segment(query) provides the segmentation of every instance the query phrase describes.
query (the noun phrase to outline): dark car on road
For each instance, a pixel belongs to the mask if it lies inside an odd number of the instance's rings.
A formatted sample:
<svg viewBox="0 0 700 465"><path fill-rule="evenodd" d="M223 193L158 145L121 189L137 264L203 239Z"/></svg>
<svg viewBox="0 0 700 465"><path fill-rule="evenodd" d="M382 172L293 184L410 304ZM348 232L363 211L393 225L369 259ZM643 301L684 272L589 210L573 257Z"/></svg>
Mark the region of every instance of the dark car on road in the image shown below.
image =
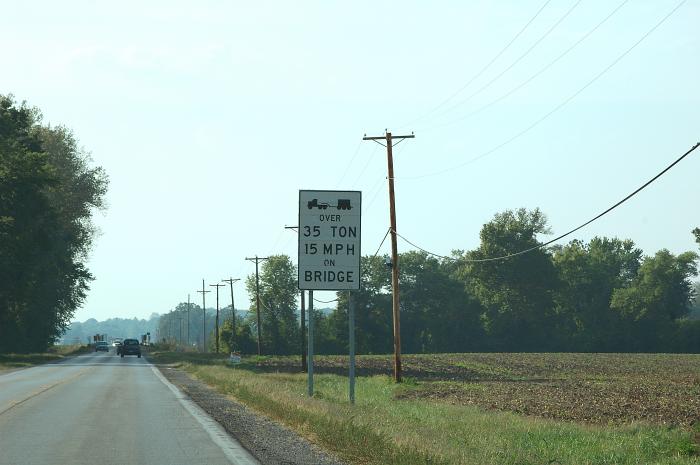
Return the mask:
<svg viewBox="0 0 700 465"><path fill-rule="evenodd" d="M137 339L125 339L122 344L119 348L119 353L122 358L126 355L136 355L141 359L141 350L139 342Z"/></svg>
<svg viewBox="0 0 700 465"><path fill-rule="evenodd" d="M109 346L107 342L105 341L97 341L95 345L95 351L103 351L108 352L109 350Z"/></svg>

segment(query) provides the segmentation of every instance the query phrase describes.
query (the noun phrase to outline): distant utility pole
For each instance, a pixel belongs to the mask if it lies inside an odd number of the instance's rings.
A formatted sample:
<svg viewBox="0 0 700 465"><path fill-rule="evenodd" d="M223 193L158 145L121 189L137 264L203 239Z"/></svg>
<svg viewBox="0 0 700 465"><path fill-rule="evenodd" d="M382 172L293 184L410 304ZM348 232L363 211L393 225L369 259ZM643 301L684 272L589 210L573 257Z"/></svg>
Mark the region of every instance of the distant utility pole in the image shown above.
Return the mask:
<svg viewBox="0 0 700 465"><path fill-rule="evenodd" d="M233 286L234 282L240 281L239 277L235 279L230 277L229 279L223 279L222 282L226 282L230 284L231 300L231 308L232 312L231 319L231 328L232 334L230 343L229 347L233 352L233 344L235 340L235 308L234 299Z"/></svg>
<svg viewBox="0 0 700 465"><path fill-rule="evenodd" d="M182 344L182 319L183 321L182 315L179 311L178 313L178 317L179 329L179 345L181 348Z"/></svg>
<svg viewBox="0 0 700 465"><path fill-rule="evenodd" d="M190 305L191 307L190 299L190 295L188 292L187 318L187 344L189 347L190 343Z"/></svg>
<svg viewBox="0 0 700 465"><path fill-rule="evenodd" d="M216 288L216 322L215 341L216 353L219 354L219 288L226 286L222 284L210 284L210 286Z"/></svg>
<svg viewBox="0 0 700 465"><path fill-rule="evenodd" d="M261 346L261 328L260 305L259 280L259 262L270 259L267 257L258 257L257 254L254 258L246 257L245 260L251 261L255 261L256 271L256 303L257 325L257 347L258 355L262 355Z"/></svg>
<svg viewBox="0 0 700 465"><path fill-rule="evenodd" d="M399 283L399 270L397 246L397 237L395 203L394 181L393 158L392 150L393 146L407 139L416 137L413 135L394 136L388 130L384 136L369 137L365 136L362 140L370 140L386 147L387 151L389 195L390 207L390 218L392 250L392 306L393 322L394 344L394 379L398 384L402 380L401 357L400 316ZM394 140L398 141L394 145ZM384 139L385 143L380 142Z"/></svg>
<svg viewBox="0 0 700 465"><path fill-rule="evenodd" d="M202 279L202 290L196 292L202 293L203 305L203 325L202 329L203 339L202 351L206 353L206 311L205 294L212 291L205 290L205 281L206 280Z"/></svg>

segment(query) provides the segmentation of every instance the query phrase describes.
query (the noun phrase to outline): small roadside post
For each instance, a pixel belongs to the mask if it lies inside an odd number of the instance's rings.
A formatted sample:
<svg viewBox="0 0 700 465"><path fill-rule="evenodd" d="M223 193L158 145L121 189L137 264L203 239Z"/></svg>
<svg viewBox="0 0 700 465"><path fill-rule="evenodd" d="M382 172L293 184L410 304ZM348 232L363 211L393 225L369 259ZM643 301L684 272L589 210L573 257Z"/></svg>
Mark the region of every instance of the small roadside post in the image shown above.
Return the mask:
<svg viewBox="0 0 700 465"><path fill-rule="evenodd" d="M299 190L298 252L298 286L301 291L309 290L308 309L308 350L307 361L308 383L308 394L311 398L314 394L313 377L313 329L314 325L313 290L338 291L359 291L360 281L361 233L361 208L362 192L356 191ZM350 402L354 404L354 306L349 310L350 352L350 394Z"/></svg>

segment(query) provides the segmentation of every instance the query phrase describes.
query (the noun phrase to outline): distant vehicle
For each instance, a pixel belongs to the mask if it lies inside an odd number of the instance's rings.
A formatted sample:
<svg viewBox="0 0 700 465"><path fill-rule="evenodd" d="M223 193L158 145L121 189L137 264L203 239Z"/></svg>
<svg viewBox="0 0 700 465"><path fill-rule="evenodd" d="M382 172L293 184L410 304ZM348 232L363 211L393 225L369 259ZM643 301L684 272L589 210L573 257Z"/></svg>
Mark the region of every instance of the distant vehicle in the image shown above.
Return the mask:
<svg viewBox="0 0 700 465"><path fill-rule="evenodd" d="M122 340L120 339L114 339L112 342L112 346L115 347L120 346L122 344Z"/></svg>
<svg viewBox="0 0 700 465"><path fill-rule="evenodd" d="M141 350L139 342L137 339L125 339L122 344L119 348L119 354L122 358L126 355L136 355L141 359Z"/></svg>
<svg viewBox="0 0 700 465"><path fill-rule="evenodd" d="M109 344L105 341L97 341L95 344L95 351L102 351L109 352Z"/></svg>

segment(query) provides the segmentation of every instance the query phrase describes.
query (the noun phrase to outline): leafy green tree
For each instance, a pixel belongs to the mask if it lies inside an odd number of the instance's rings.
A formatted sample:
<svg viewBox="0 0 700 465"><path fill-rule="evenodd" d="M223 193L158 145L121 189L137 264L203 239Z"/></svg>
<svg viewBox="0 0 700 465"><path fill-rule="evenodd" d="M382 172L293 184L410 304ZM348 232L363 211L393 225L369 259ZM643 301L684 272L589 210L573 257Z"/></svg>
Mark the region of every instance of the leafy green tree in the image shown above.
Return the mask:
<svg viewBox="0 0 700 465"><path fill-rule="evenodd" d="M459 275L470 291L485 308L482 318L483 324L494 350L522 350L527 351L556 349L560 343L556 330L557 324L554 308L554 292L558 285L558 277L549 252L543 248L503 260L463 263ZM509 210L496 215L493 220L484 225L480 233L480 247L465 254L466 259L480 260L512 254L541 245L536 235L549 233L546 217L539 209L531 210L519 209L515 211Z"/></svg>
<svg viewBox="0 0 700 465"><path fill-rule="evenodd" d="M202 308L198 305L190 302L189 315L189 327L188 324L188 306L187 302L179 302L171 311L160 316L158 323L158 341L167 341L174 344L180 344L181 340L183 346L195 346L201 348L203 327L204 321L203 322ZM213 332L215 325L215 312L209 309L206 316L207 339L213 338ZM182 333L180 333L180 327L182 327Z"/></svg>
<svg viewBox="0 0 700 465"><path fill-rule="evenodd" d="M263 262L260 272L260 283L262 347L264 353L279 355L297 353L299 349L299 335L300 329L296 318L297 279L296 268L289 257L285 255L276 255ZM250 296L252 313L256 307L256 294L255 275L250 275L246 280L246 286Z"/></svg>
<svg viewBox="0 0 700 465"><path fill-rule="evenodd" d="M619 313L626 323L626 331L624 335L624 342L627 350L640 351L663 350L673 332L673 322L688 315L692 296L691 277L697 275L696 263L698 256L693 252L686 252L677 256L664 249L659 251L652 257L645 257L636 276L629 287L616 289L613 294L610 307Z"/></svg>
<svg viewBox="0 0 700 465"><path fill-rule="evenodd" d="M369 354L388 353L393 350L392 309L390 287L390 269L385 265L387 257L374 256L362 258L361 262L360 291L352 291L355 303L355 319L356 349L357 353ZM327 316L316 314L315 322L315 343L320 353L346 353L348 349L348 295L347 291L337 292L338 300L337 308Z"/></svg>
<svg viewBox="0 0 700 465"><path fill-rule="evenodd" d="M374 256L361 259L361 277L360 290L354 293L355 302L356 342L357 352L365 354L378 354L389 353L393 351L393 333L391 283L391 272L387 264L388 256ZM332 316L335 322L334 326L337 342L342 345L343 351L347 351L347 293L342 292L337 295L339 299L337 310Z"/></svg>
<svg viewBox="0 0 700 465"><path fill-rule="evenodd" d="M700 246L700 228L695 228L692 232L695 237L695 239L699 246Z"/></svg>
<svg viewBox="0 0 700 465"><path fill-rule="evenodd" d="M601 351L620 350L617 334L620 329L621 321L618 313L610 310L610 300L615 289L628 286L636 275L640 265L642 253L631 240L600 238L596 237L587 244L577 240L557 249L554 254L553 259L561 283L555 294L556 307L562 324L558 330L567 336L567 350L586 351Z"/></svg>
<svg viewBox="0 0 700 465"><path fill-rule="evenodd" d="M232 330L232 322L230 318L226 319L221 326L220 333L220 338L223 350L226 353L234 352L238 351L244 354L254 354L257 350L257 345L250 325L246 323L242 316L236 315L235 336Z"/></svg>
<svg viewBox="0 0 700 465"><path fill-rule="evenodd" d="M402 349L407 353L475 351L483 348L483 333L480 316L483 312L483 308L475 297L468 293L464 285L455 274L456 267L454 261L432 257L423 252L408 252L400 255L401 317Z"/></svg>
<svg viewBox="0 0 700 465"><path fill-rule="evenodd" d="M465 350L475 350L483 340L480 319L481 307L476 300L467 293L461 281L454 277L453 261L436 259L423 252L408 252L400 255L401 317L402 349L404 353L437 352L447 352ZM362 261L361 290L353 292L355 303L357 349L359 353L390 353L393 349L393 331L392 300L390 284L390 270L386 265L386 257L364 257ZM326 353L345 353L348 349L348 292L338 292L338 306L331 314L318 319L316 329L319 351Z"/></svg>
<svg viewBox="0 0 700 465"><path fill-rule="evenodd" d="M85 265L95 232L90 220L93 210L102 208L107 186L107 177L101 168L91 168L89 155L79 149L75 137L66 128L41 126L41 116L38 110L23 105L16 105L12 98L0 96L0 351L39 351L55 340L65 331L76 308L84 301L92 276Z"/></svg>
<svg viewBox="0 0 700 465"><path fill-rule="evenodd" d="M345 354L348 350L348 331L347 308L340 311L336 308L331 313L327 314L321 311L314 311L314 349L317 354Z"/></svg>

